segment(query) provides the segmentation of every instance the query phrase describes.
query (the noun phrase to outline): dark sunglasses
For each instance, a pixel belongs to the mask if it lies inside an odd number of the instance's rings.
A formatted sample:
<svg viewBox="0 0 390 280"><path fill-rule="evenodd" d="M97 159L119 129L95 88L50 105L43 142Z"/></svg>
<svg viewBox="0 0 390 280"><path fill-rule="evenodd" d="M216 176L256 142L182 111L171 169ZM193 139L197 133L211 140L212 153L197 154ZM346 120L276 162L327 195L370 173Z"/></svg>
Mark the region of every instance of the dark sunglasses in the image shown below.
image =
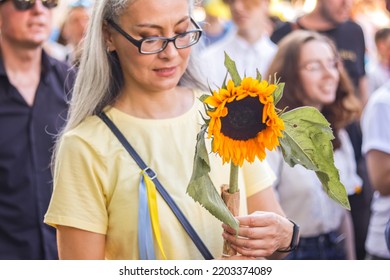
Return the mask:
<svg viewBox="0 0 390 280"><path fill-rule="evenodd" d="M13 3L15 8L20 11L25 11L32 8L35 5L36 1L37 0L12 0ZM41 0L42 3L46 8L51 9L57 6L58 4L58 0ZM0 0L0 4L6 2L6 0Z"/></svg>

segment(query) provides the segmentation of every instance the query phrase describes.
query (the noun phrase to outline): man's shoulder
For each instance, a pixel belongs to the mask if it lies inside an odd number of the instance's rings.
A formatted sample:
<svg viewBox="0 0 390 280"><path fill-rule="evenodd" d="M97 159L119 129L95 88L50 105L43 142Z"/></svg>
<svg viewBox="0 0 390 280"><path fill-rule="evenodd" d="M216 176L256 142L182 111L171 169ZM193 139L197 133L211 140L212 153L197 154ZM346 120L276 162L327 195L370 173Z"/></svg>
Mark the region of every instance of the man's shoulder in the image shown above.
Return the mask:
<svg viewBox="0 0 390 280"><path fill-rule="evenodd" d="M369 120L374 116L382 115L382 117L386 115L390 116L390 82L385 83L387 84L381 86L372 93L364 109L362 119L362 123L366 125L364 127L372 125L366 121Z"/></svg>
<svg viewBox="0 0 390 280"><path fill-rule="evenodd" d="M274 31L270 37L271 41L275 43L276 44L285 36L290 33L293 29L293 22L284 22L278 26Z"/></svg>
<svg viewBox="0 0 390 280"><path fill-rule="evenodd" d="M71 66L67 63L63 61L59 60L56 58L44 52L47 62L42 62L44 63L48 63L53 67L57 69L62 72L68 72L71 68Z"/></svg>
<svg viewBox="0 0 390 280"><path fill-rule="evenodd" d="M359 33L363 34L363 30L361 26L357 23L355 21L349 20L343 23L338 26L338 29L343 32L348 32Z"/></svg>
<svg viewBox="0 0 390 280"><path fill-rule="evenodd" d="M65 81L66 80L68 84L68 87L72 85L76 77L76 70L74 67L63 61L61 61L56 58L55 58L44 52L44 55L43 64L47 66L54 71L58 79Z"/></svg>
<svg viewBox="0 0 390 280"><path fill-rule="evenodd" d="M61 90L56 92L62 96L65 94L67 99L71 98L71 93L75 82L76 76L76 69L65 62L59 60L49 55L44 51L42 58L42 64L44 69L45 79L49 81L51 85L57 88L59 87Z"/></svg>

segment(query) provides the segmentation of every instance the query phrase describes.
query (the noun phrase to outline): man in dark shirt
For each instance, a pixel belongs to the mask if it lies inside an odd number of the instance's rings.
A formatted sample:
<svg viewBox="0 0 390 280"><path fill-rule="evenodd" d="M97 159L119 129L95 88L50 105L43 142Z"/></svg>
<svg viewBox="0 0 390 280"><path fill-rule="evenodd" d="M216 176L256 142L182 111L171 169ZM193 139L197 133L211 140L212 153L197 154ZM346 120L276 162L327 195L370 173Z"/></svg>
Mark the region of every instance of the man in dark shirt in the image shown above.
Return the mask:
<svg viewBox="0 0 390 280"><path fill-rule="evenodd" d="M26 1L0 0L0 154L0 259L58 259L56 243L55 230L43 223L43 218L48 206L52 190L52 179L50 167L51 153L55 135L63 125L67 114L67 95L70 91L74 78L74 74L68 71L68 66L48 56L42 49L42 45L47 39L50 33L52 8L56 7L57 1L36 1L31 4Z"/></svg>
<svg viewBox="0 0 390 280"><path fill-rule="evenodd" d="M364 35L361 27L356 23L350 20L350 16L353 3L353 0L317 0L316 5L313 11L300 17L294 22L285 22L276 29L271 36L271 40L276 44L286 35L296 29L303 29L316 31L329 37L335 42L344 65L356 89L356 94L361 100L363 105L367 102L368 96L367 80L365 69L365 44ZM347 130L351 139L354 149L356 162L358 167L358 173L364 181L363 185L362 192L350 195L351 212L354 224L356 251L358 260L365 258L365 251L364 246L370 214L370 204L373 192L370 186L366 169L365 161L361 154L362 136L359 123L355 122L348 126Z"/></svg>
<svg viewBox="0 0 390 280"><path fill-rule="evenodd" d="M367 83L365 75L365 63L364 59L365 53L365 41L362 29L358 24L349 19L352 6L354 0L318 0L316 5L313 11L297 19L296 22L286 22L276 29L271 36L271 40L276 44L287 34L296 29L314 30L331 38L335 42L345 66L353 82L358 90L357 93L363 103L366 103L368 95L367 90Z"/></svg>

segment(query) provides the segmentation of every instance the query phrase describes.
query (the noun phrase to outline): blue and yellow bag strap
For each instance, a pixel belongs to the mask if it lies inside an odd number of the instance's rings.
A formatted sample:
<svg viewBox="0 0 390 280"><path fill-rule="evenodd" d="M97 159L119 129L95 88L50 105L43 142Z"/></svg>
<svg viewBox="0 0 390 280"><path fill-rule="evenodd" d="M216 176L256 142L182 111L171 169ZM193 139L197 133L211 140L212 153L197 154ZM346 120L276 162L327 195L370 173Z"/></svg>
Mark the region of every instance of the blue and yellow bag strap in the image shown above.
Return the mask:
<svg viewBox="0 0 390 280"><path fill-rule="evenodd" d="M111 130L142 170L142 174L140 182L143 180L145 184L145 188L142 190L146 190L147 194L147 181L150 180L153 184L159 193L163 198L175 215L202 255L206 260L214 259L210 252L186 218L174 201L157 178L157 176L154 171L147 166L140 157L124 136L111 120L107 116L104 112L100 112L98 115L102 120ZM150 208L150 203L144 203L144 206L142 207L143 211L154 212L149 209L146 209L146 205ZM150 219L149 228L153 228L153 220L149 214ZM156 238L159 248L162 243ZM143 197L141 201L145 201L145 197ZM144 240L147 242L152 242L149 240ZM145 196L148 197L148 194ZM146 179L144 178L149 177Z"/></svg>
<svg viewBox="0 0 390 280"><path fill-rule="evenodd" d="M166 260L166 256L163 248L160 228L159 223L157 201L156 187L152 180L149 177L147 173L143 170L141 173L141 177L139 187L139 202L138 225L138 244L140 256L140 259L145 260L155 260L156 258L154 248L153 235L154 237L163 259Z"/></svg>

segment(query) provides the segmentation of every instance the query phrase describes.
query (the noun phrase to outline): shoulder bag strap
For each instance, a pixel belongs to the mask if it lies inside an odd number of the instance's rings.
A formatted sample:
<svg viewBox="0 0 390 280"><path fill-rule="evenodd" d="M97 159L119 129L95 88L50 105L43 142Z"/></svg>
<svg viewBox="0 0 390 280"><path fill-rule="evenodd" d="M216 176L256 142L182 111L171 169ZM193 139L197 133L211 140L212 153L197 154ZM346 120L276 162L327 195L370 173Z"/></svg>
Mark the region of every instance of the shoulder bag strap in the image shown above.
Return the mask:
<svg viewBox="0 0 390 280"><path fill-rule="evenodd" d="M212 255L184 215L178 207L174 201L157 178L157 174L149 167L146 165L131 145L120 131L115 125L107 116L104 112L97 114L103 121L111 130L125 148L133 158L139 166L150 178L155 184L158 191L163 198L169 206L181 224L205 259L208 260L213 259Z"/></svg>

